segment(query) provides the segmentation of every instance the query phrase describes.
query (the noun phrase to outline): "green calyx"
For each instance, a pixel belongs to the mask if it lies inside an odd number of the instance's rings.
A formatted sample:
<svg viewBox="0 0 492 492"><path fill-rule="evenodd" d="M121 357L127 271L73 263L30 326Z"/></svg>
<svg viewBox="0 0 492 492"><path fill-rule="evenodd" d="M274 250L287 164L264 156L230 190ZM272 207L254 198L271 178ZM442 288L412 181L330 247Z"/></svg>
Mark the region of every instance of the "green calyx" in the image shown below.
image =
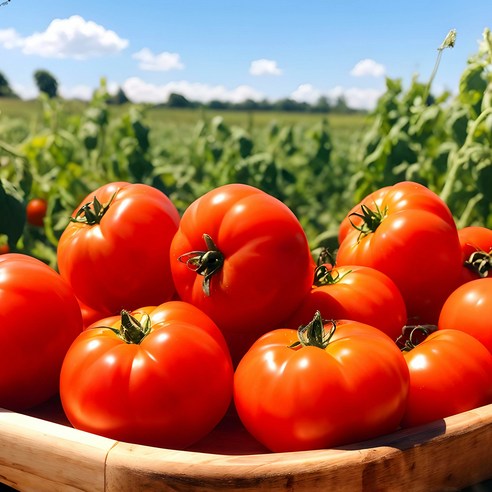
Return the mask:
<svg viewBox="0 0 492 492"><path fill-rule="evenodd" d="M347 275L352 272L349 270L341 275L340 275L338 271L328 267L325 265L321 265L315 268L313 286L320 287L326 285L331 285L335 284L339 282Z"/></svg>
<svg viewBox="0 0 492 492"><path fill-rule="evenodd" d="M121 310L121 324L119 329L110 328L116 333L116 335L128 344L140 344L145 337L151 332L151 323L150 318L146 313L142 315L141 319L139 320L134 316L125 310Z"/></svg>
<svg viewBox="0 0 492 492"><path fill-rule="evenodd" d="M210 297L210 283L212 276L220 271L224 263L224 255L219 251L211 237L207 234L202 234L207 248L206 252L197 250L186 253L178 257L179 261L186 264L189 269L204 277L202 287L205 295Z"/></svg>
<svg viewBox="0 0 492 492"><path fill-rule="evenodd" d="M469 268L472 271L477 274L482 278L487 277L489 273L492 269L492 252L487 253L484 251L474 251L470 256L464 263L465 267Z"/></svg>
<svg viewBox="0 0 492 492"><path fill-rule="evenodd" d="M335 333L336 329L336 320L330 320L327 322L331 323L331 327L328 333L325 329L325 320L323 320L319 311L316 311L313 320L306 325L301 325L298 329L297 333L298 337L298 340L288 347L294 349L302 347L313 346L325 349L329 344L331 339Z"/></svg>
<svg viewBox="0 0 492 492"><path fill-rule="evenodd" d="M117 193L117 190L111 197L109 201L105 205L100 202L95 195L94 200L85 204L79 209L74 217L70 218L70 222L76 222L91 225L99 224L102 218L105 214L109 208L113 201Z"/></svg>
<svg viewBox="0 0 492 492"><path fill-rule="evenodd" d="M402 352L408 352L413 349L429 336L429 335L437 330L437 326L433 325L423 324L425 325L408 325L404 326L402 330L402 334L395 340L396 344Z"/></svg>
<svg viewBox="0 0 492 492"><path fill-rule="evenodd" d="M387 210L386 206L382 211L376 203L374 210L370 208L366 205L361 205L361 212L354 212L350 214L349 219L353 227L359 231L359 238L371 233L375 232L376 230L387 215ZM361 218L361 224L356 224L351 220L351 216Z"/></svg>

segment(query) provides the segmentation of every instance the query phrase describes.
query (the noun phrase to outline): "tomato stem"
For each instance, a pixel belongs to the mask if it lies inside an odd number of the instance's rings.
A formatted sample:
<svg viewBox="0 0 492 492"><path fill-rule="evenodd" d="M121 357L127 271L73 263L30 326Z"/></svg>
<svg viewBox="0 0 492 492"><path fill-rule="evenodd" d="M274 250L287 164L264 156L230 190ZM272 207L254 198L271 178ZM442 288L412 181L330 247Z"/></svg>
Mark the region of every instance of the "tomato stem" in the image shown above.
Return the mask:
<svg viewBox="0 0 492 492"><path fill-rule="evenodd" d="M301 325L298 329L297 333L298 337L298 340L288 347L295 349L300 347L313 346L325 349L329 344L336 330L336 320L331 320L327 321L322 319L320 312L317 310L312 320L306 325ZM324 325L327 323L332 323L329 332L326 332Z"/></svg>
<svg viewBox="0 0 492 492"><path fill-rule="evenodd" d="M197 250L182 254L178 258L179 261L186 264L189 269L204 277L202 287L205 295L210 297L210 283L212 276L218 272L222 268L224 261L224 256L221 251L219 251L211 237L207 234L203 234L203 238L207 247L207 251L201 251Z"/></svg>
<svg viewBox="0 0 492 492"><path fill-rule="evenodd" d="M471 270L482 278L487 277L490 270L492 270L492 252L487 253L483 251L474 251L470 256L464 263L465 267Z"/></svg>
<svg viewBox="0 0 492 492"><path fill-rule="evenodd" d="M386 216L387 212L387 208L381 210L377 204L375 204L375 210L373 210L366 205L364 203L361 207L361 212L354 212L349 215L349 220L351 224L355 229L359 231L359 238L371 233L375 232L383 220ZM351 218L352 216L360 218L363 222L359 225L354 223Z"/></svg>
<svg viewBox="0 0 492 492"><path fill-rule="evenodd" d="M71 217L70 220L72 222L76 222L91 225L99 224L102 218L105 214L109 208L115 197L118 191L118 189L111 197L109 201L105 205L100 202L95 195L94 200L83 205L76 213L75 217Z"/></svg>
<svg viewBox="0 0 492 492"><path fill-rule="evenodd" d="M402 352L407 352L412 350L424 340L433 332L437 330L437 326L433 325L405 325L402 330L402 334L396 339L396 343Z"/></svg>
<svg viewBox="0 0 492 492"><path fill-rule="evenodd" d="M121 310L121 325L117 335L128 344L140 344L143 339L151 331L151 321L147 313L143 314L140 321L126 310Z"/></svg>
<svg viewBox="0 0 492 492"><path fill-rule="evenodd" d="M352 271L349 270L341 275L337 270L334 271L329 267L325 265L320 265L315 269L314 276L314 280L313 284L317 287L327 285L331 285L335 284L339 282L347 275Z"/></svg>

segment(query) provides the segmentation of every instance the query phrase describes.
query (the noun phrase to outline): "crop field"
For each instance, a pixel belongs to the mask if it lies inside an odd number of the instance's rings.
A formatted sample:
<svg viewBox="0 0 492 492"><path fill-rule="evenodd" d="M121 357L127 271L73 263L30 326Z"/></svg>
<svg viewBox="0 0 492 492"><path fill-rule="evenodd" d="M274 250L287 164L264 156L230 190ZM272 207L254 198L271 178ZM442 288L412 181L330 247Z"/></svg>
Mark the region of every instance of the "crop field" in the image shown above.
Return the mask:
<svg viewBox="0 0 492 492"><path fill-rule="evenodd" d="M287 204L303 224L312 249L336 247L339 224L351 207L372 191L406 180L419 182L440 195L449 206L459 227L475 224L491 227L492 170L491 33L486 30L480 50L470 58L462 74L458 94L430 95L428 84L414 79L407 89L400 79L387 79L386 91L371 114L326 114L262 111L247 111L157 108L132 104L110 105L104 83L88 103L42 97L32 102L1 98L0 103L0 176L5 200L10 200L13 213L2 219L0 233L10 249L31 254L55 267L57 242L72 213L83 198L103 184L113 181L143 182L165 191L181 213L197 198L215 187L231 182L246 183L266 191ZM47 200L48 208L43 227L32 227L26 221L25 206L33 197Z"/></svg>

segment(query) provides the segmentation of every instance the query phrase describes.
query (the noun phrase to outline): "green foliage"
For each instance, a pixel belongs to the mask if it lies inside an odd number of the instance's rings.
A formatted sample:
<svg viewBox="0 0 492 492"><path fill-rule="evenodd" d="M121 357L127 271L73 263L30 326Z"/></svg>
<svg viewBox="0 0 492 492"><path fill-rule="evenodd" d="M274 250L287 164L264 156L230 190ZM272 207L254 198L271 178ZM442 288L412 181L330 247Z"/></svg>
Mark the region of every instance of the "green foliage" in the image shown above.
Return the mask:
<svg viewBox="0 0 492 492"><path fill-rule="evenodd" d="M34 72L34 79L37 86L40 92L46 94L48 97L53 98L57 96L58 90L58 83L55 77L49 72L45 70L38 70Z"/></svg>

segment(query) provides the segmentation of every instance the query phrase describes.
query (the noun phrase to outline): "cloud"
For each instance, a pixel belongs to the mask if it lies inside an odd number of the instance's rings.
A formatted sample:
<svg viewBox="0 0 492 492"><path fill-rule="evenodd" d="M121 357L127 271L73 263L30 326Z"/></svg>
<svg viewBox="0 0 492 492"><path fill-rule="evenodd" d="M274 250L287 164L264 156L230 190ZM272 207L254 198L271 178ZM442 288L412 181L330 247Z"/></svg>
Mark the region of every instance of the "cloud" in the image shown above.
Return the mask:
<svg viewBox="0 0 492 492"><path fill-rule="evenodd" d="M386 72L384 65L380 64L375 61L371 59L363 59L354 66L350 72L350 75L357 77L369 76L374 77L379 77L383 76Z"/></svg>
<svg viewBox="0 0 492 492"><path fill-rule="evenodd" d="M114 31L108 30L92 21L87 21L77 14L65 19L54 19L44 32L38 32L26 37L22 37L13 29L0 30L0 42L6 49L20 48L24 54L41 56L47 58L72 58L81 60L93 57L117 53L124 49L128 46L128 41L119 37Z"/></svg>
<svg viewBox="0 0 492 492"><path fill-rule="evenodd" d="M90 100L92 97L94 92L94 88L86 85L78 85L70 87L65 86L61 85L58 91L61 96L66 99L71 99Z"/></svg>
<svg viewBox="0 0 492 492"><path fill-rule="evenodd" d="M39 93L38 89L33 85L29 86L13 83L15 84L11 84L13 91L22 99L28 100L29 99L33 99L37 97Z"/></svg>
<svg viewBox="0 0 492 492"><path fill-rule="evenodd" d="M228 89L221 85L217 85L213 86L205 84L186 81L176 81L165 84L159 85L148 83L137 77L131 77L122 84L122 87L127 96L134 102L161 103L166 101L171 93L177 93L182 95L189 100L203 102L209 102L213 100L229 101L235 103L241 102L247 99L258 100L264 99L263 95L251 87L244 85L239 86L233 89Z"/></svg>
<svg viewBox="0 0 492 492"><path fill-rule="evenodd" d="M306 102L310 104L315 104L321 96L327 97L333 104L338 98L343 97L350 108L357 109L372 110L375 106L377 101L384 91L383 89L359 88L345 88L341 86L337 86L326 91L322 91L314 87L310 84L301 84L296 90L291 93L290 97L299 102Z"/></svg>
<svg viewBox="0 0 492 492"><path fill-rule="evenodd" d="M143 49L133 54L132 57L140 62L139 67L140 69L150 71L165 71L183 69L184 66L180 59L180 55L176 53L164 52L157 54L155 54L147 48L143 48Z"/></svg>
<svg viewBox="0 0 492 492"><path fill-rule="evenodd" d="M250 67L250 74L255 76L268 75L277 75L277 76L282 74L282 70L277 67L277 62L273 60L263 59L257 59L259 60L252 61Z"/></svg>
<svg viewBox="0 0 492 492"><path fill-rule="evenodd" d="M291 93L290 98L298 102L305 102L311 104L316 103L321 96L322 96L321 92L310 84L301 84L296 90Z"/></svg>

